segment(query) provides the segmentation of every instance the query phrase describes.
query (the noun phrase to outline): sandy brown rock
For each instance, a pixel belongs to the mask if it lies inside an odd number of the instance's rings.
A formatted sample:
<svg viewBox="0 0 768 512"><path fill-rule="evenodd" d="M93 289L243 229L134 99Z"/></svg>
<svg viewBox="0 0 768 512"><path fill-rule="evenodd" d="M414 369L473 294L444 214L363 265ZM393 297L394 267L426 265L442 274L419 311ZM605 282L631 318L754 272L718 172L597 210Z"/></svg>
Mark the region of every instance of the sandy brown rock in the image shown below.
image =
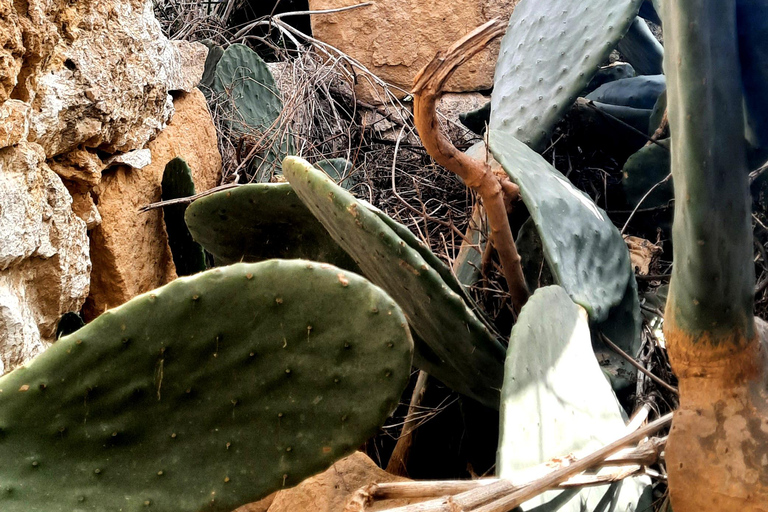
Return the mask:
<svg viewBox="0 0 768 512"><path fill-rule="evenodd" d="M13 369L43 350L53 341L58 321L62 313L79 310L88 293L90 265L85 222L72 213L72 200L61 180L45 163L45 154L39 145L28 143L22 143L16 146L0 149L0 373Z"/></svg>
<svg viewBox="0 0 768 512"><path fill-rule="evenodd" d="M386 482L407 481L407 479L389 474L378 467L368 456L361 452L357 452L336 462L333 466L323 473L306 480L294 488L278 492L268 510L270 512L342 512L347 502L357 490L369 484ZM374 511L408 504L408 501L396 500L377 504L368 510ZM236 512L252 512L245 508L241 508Z"/></svg>
<svg viewBox="0 0 768 512"><path fill-rule="evenodd" d="M275 498L278 493L276 492L271 494L267 497L257 502L245 505L237 509L235 512L267 512L274 501Z"/></svg>
<svg viewBox="0 0 768 512"><path fill-rule="evenodd" d="M79 183L91 189L100 182L102 170L106 167L95 152L80 149L76 149L64 154L48 160L48 163L52 170L58 174L63 179Z"/></svg>
<svg viewBox="0 0 768 512"><path fill-rule="evenodd" d="M171 91L192 89L201 78L207 51L202 44L167 40L153 14L151 0L128 0L124 1L82 0L71 2L60 0L26 0L22 2L3 2L0 12L0 66L0 102L10 97L24 102L32 107L29 140L41 145L49 157L69 151L81 145L110 152L125 151L141 148L162 129L172 114ZM24 47L17 45L20 34Z"/></svg>
<svg viewBox="0 0 768 512"><path fill-rule="evenodd" d="M109 308L119 305L135 296L165 284L176 277L163 224L161 208L139 214L138 208L160 200L162 176L166 163L177 156L185 159L189 163L198 192L217 186L221 170L221 162L214 125L204 97L197 88L192 93L181 94L174 103L176 113L168 126L148 147L152 154L152 163L142 169L120 166L104 170L100 184L93 191L102 222L91 233L91 251L93 266L91 291L84 310L85 319L91 319Z"/></svg>
<svg viewBox="0 0 768 512"><path fill-rule="evenodd" d="M22 57L24 50L21 26L18 14L12 2L6 0L0 3L0 104L8 99L17 82L17 77L22 65Z"/></svg>
<svg viewBox="0 0 768 512"><path fill-rule="evenodd" d="M373 5L339 13L311 16L313 36L332 45L356 59L381 78L405 91L411 91L413 79L420 69L439 51L447 49L454 42L484 23L496 17L508 19L518 0L457 0L450 2L435 0L374 0ZM491 88L500 43L498 39L485 50L460 67L444 89L449 92L466 92ZM355 0L308 0L312 10L339 8L360 3ZM367 81L362 77L356 91L364 101L377 102L382 94L367 85ZM402 98L406 93L394 91Z"/></svg>
<svg viewBox="0 0 768 512"><path fill-rule="evenodd" d="M4 103L0 104L0 148L11 146L26 140L28 135L31 115L31 108L27 104L17 100L9 100Z"/></svg>

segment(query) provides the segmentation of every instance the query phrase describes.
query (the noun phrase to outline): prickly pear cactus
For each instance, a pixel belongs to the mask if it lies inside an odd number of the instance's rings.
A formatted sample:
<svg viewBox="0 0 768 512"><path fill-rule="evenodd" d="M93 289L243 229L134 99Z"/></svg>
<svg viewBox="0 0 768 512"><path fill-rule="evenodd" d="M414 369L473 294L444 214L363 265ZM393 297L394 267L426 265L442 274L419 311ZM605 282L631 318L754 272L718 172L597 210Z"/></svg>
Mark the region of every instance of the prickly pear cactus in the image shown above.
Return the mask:
<svg viewBox="0 0 768 512"><path fill-rule="evenodd" d="M521 258L521 266L523 270L529 290L535 290L541 287L554 284L554 279L545 260L544 255L542 242L532 218L528 218L522 225L515 240L516 245Z"/></svg>
<svg viewBox="0 0 768 512"><path fill-rule="evenodd" d="M274 260L257 264L239 264L180 279L107 312L72 335L61 339L32 363L0 379L0 456L4 462L0 471L0 508L5 512L89 512L94 511L227 512L281 488L294 485L352 451L376 431L397 404L410 372L412 344L404 315L384 292L359 276L333 267L301 260L285 261Z"/></svg>
<svg viewBox="0 0 768 512"><path fill-rule="evenodd" d="M279 90L272 75L267 66L255 52L242 44L233 44L226 49L217 64L212 86L213 101L221 106L225 119L225 126L237 137L248 135L253 137L255 141L259 140L270 130L281 115L283 104ZM283 157L291 151L290 135L282 136L278 134L273 141L269 141L268 148L252 163L253 174L259 177L266 176L279 165Z"/></svg>
<svg viewBox="0 0 768 512"><path fill-rule="evenodd" d="M210 40L205 40L201 42L208 48L208 52L205 63L203 75L199 85L208 98L210 96L211 88L214 81L215 71L218 63L224 53L223 48Z"/></svg>
<svg viewBox="0 0 768 512"><path fill-rule="evenodd" d="M492 98L490 130L498 134L498 141L512 136L538 150L545 144L554 125L570 107L580 92L586 87L597 70L627 31L638 13L642 0L597 0L588 2L553 0L522 0L516 7L510 19L508 30L501 44L501 51L497 64Z"/></svg>
<svg viewBox="0 0 768 512"><path fill-rule="evenodd" d="M765 93L765 85L768 81L768 26L768 6L765 2L750 0L742 0L737 3L737 17L740 59L748 133L748 139L753 146L757 148L756 155L752 155L752 166L756 167L763 164L768 155L768 99Z"/></svg>
<svg viewBox="0 0 768 512"><path fill-rule="evenodd" d="M663 73L663 58L664 54L663 47L653 34L643 18L637 17L633 22L624 38L619 41L617 48L622 55L630 63L631 63L639 75L657 75Z"/></svg>
<svg viewBox="0 0 768 512"><path fill-rule="evenodd" d="M656 144L652 144L644 147L628 159L623 168L622 184L628 208L636 208L640 203L640 208L648 208L664 206L671 202L673 198L673 185L671 179L655 188L652 192L648 193L655 186L669 175L671 170L670 139L662 139ZM672 220L670 214L667 224Z"/></svg>
<svg viewBox="0 0 768 512"><path fill-rule="evenodd" d="M503 370L504 348L462 298L441 276L420 253L401 237L374 211L337 185L327 176L302 159L288 156L283 163L283 172L300 198L323 224L331 235L355 260L368 278L386 290L404 310L411 326L423 343L417 343L414 363L456 391L476 399L492 407L497 407Z"/></svg>
<svg viewBox="0 0 768 512"><path fill-rule="evenodd" d="M623 300L632 272L628 250L618 230L604 212L585 194L574 187L565 177L538 154L517 139L506 137L501 133L491 131L490 136L491 148L496 158L510 177L520 188L521 196L532 217L541 237L546 260L558 284L566 290L574 301L584 307L593 321L601 322L607 318L611 309Z"/></svg>
<svg viewBox="0 0 768 512"><path fill-rule="evenodd" d="M201 246L193 240L184 220L186 204L163 206L163 217L170 247L177 275L182 276L191 275L206 269L205 255ZM174 158L165 167L161 186L162 190L161 196L163 201L192 196L196 193L191 171L185 161L181 158Z"/></svg>
<svg viewBox="0 0 768 512"><path fill-rule="evenodd" d="M586 99L611 105L623 106L641 109L652 110L661 94L666 90L666 83L664 75L650 75L622 79L605 84L586 96Z"/></svg>
<svg viewBox="0 0 768 512"><path fill-rule="evenodd" d="M231 190L225 190L197 199L187 208L185 219L193 238L214 255L217 264L225 265L242 261L255 262L273 258L301 258L333 264L353 271L360 272L354 260L336 243L323 226L304 205L288 183L261 183L244 185Z"/></svg>
<svg viewBox="0 0 768 512"><path fill-rule="evenodd" d="M584 92L580 95L585 96L599 87L607 83L626 78L636 77L636 72L630 63L615 62L613 64L599 68L595 75L591 80Z"/></svg>
<svg viewBox="0 0 768 512"><path fill-rule="evenodd" d="M356 182L356 181L352 175L352 164L344 158L335 158L318 161L315 165L327 174L337 183L349 191Z"/></svg>
<svg viewBox="0 0 768 512"><path fill-rule="evenodd" d="M625 431L624 413L601 370L593 352L587 318L583 310L572 302L565 290L557 286L549 286L536 290L524 307L512 331L505 367L504 385L502 391L500 440L497 455L497 477L521 481L536 479L528 472L530 468L569 453L583 455L620 437ZM648 510L652 496L648 477L626 479L619 487L602 486L581 491L547 492L524 504L522 510L577 512L588 510Z"/></svg>

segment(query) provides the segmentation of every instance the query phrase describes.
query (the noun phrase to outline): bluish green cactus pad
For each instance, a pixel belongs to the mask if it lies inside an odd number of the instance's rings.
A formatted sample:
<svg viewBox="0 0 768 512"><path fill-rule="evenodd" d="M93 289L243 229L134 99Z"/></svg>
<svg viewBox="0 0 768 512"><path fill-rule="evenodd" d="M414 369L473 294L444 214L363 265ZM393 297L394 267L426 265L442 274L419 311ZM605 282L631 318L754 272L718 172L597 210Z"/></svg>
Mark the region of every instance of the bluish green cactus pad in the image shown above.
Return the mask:
<svg viewBox="0 0 768 512"><path fill-rule="evenodd" d="M191 275L206 269L205 255L201 246L194 241L185 223L184 217L187 204L174 204L163 206L163 217L169 244L177 275L182 276ZM161 196L163 201L193 196L196 192L190 168L182 158L173 158L165 167L161 185Z"/></svg>
<svg viewBox="0 0 768 512"><path fill-rule="evenodd" d="M453 389L493 407L497 407L503 368L504 348L462 298L423 257L420 250L415 249L393 230L390 223L335 183L323 173L300 158L288 156L283 163L283 172L298 195L323 224L331 235L355 260L368 278L386 290L403 309L413 330L424 343L417 343L415 363Z"/></svg>
<svg viewBox="0 0 768 512"><path fill-rule="evenodd" d="M610 105L623 106L639 109L652 110L661 94L667 89L664 75L650 75L622 79L605 84L586 96L586 99Z"/></svg>
<svg viewBox="0 0 768 512"><path fill-rule="evenodd" d="M658 75L663 73L663 58L664 54L663 47L653 34L643 18L637 16L624 38L620 40L617 47L619 51L626 60L631 63L639 75Z"/></svg>
<svg viewBox="0 0 768 512"><path fill-rule="evenodd" d="M600 322L607 318L610 310L622 301L632 274L628 250L618 230L605 213L585 194L574 187L565 177L538 154L517 139L492 131L490 135L491 148L495 157L510 177L520 188L521 196L532 217L542 239L545 257L556 280L569 294L574 301L585 308L593 321Z"/></svg>
<svg viewBox="0 0 768 512"><path fill-rule="evenodd" d="M217 64L212 85L212 100L221 106L225 119L225 126L237 137L248 135L253 137L255 143L271 128L281 115L283 105L279 90L272 75L267 66L253 50L242 44L233 44L226 49ZM257 157L251 166L259 176L268 175L274 167L278 167L283 157L291 151L290 135L278 140L270 141L265 152Z"/></svg>
<svg viewBox="0 0 768 512"><path fill-rule="evenodd" d="M352 175L353 168L351 163L347 160L343 158L335 158L333 159L327 159L316 162L315 166L322 170L327 174L338 184L348 190L358 181L355 176Z"/></svg>
<svg viewBox="0 0 768 512"><path fill-rule="evenodd" d="M334 241L323 226L304 205L288 183L261 183L244 185L231 190L225 190L197 199L187 209L185 217L187 225L195 240L214 256L217 264L229 264L242 261L255 262L273 258L293 259L301 258L333 264L353 271L360 272L354 260Z"/></svg>
<svg viewBox="0 0 768 512"><path fill-rule="evenodd" d="M497 457L497 476L515 481L527 481L535 477L528 472L531 468L565 454L584 455L620 437L625 431L624 413L602 372L593 353L587 319L561 287L550 286L536 290L524 307L512 331L505 367L504 385L502 391L500 440ZM650 505L650 480L646 477L625 480L615 487L603 486L586 489L577 494L573 491L544 493L521 506L523 510L574 512L586 510L647 510ZM597 505L603 499L607 500L603 507Z"/></svg>
<svg viewBox="0 0 768 512"><path fill-rule="evenodd" d="M357 275L313 262L273 260L256 264L239 264L181 279L105 313L84 328L60 340L30 364L0 378L0 458L0 510L7 512L101 512L106 511L227 512L284 487L292 486L354 450L380 427L397 403L410 374L412 343L403 313L383 291Z"/></svg>
<svg viewBox="0 0 768 512"><path fill-rule="evenodd" d="M516 6L510 19L507 32L501 44L501 52L497 63L492 98L490 130L498 133L497 141L513 136L535 149L539 149L546 143L551 130L569 108L624 35L637 14L643 0L598 0L587 2L572 0L524 0Z"/></svg>

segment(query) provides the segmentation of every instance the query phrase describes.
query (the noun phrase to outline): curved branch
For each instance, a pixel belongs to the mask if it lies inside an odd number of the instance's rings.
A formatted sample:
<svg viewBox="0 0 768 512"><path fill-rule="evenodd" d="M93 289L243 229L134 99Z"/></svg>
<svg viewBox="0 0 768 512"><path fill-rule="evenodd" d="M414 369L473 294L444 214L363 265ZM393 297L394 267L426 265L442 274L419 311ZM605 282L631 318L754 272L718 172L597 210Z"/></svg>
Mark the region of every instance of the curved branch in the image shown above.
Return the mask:
<svg viewBox="0 0 768 512"><path fill-rule="evenodd" d="M523 275L519 256L512 235L507 215L504 192L515 193L517 188L510 182L503 185L486 162L477 160L458 150L440 130L436 112L436 105L441 95L443 86L457 68L488 45L490 41L504 34L507 25L500 19L494 19L483 25L455 43L444 53L440 53L418 73L414 81L414 110L415 124L427 152L442 166L461 177L465 184L480 195L486 211L494 245L497 250L509 289L513 306L518 313L529 297L529 292Z"/></svg>

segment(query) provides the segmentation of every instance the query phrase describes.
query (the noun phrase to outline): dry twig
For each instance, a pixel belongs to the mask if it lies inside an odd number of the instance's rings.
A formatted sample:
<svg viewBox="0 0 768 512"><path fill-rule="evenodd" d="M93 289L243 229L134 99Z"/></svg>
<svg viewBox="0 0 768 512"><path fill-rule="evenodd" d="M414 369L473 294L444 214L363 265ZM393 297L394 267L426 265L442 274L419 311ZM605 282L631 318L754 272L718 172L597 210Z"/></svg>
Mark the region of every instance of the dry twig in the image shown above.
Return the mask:
<svg viewBox="0 0 768 512"><path fill-rule="evenodd" d="M483 200L495 247L499 255L514 307L519 312L529 295L509 223L504 198L504 188L510 189L517 188L511 182L502 187L502 182L496 177L487 163L473 158L458 150L441 132L436 113L436 105L444 85L456 68L483 49L491 41L506 32L506 24L497 18L480 27L452 45L445 53L439 54L419 72L414 81L413 95L415 123L423 143L429 154L441 165L461 177L465 184L477 192Z"/></svg>

